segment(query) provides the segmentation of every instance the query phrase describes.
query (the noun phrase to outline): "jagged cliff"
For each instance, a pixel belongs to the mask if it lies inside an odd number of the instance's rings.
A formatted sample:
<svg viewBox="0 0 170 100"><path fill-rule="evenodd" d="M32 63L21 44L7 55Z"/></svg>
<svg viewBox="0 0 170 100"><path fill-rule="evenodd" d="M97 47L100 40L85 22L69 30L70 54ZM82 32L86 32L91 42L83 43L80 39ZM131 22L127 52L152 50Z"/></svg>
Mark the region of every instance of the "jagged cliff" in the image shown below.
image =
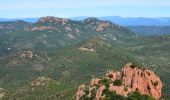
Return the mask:
<svg viewBox="0 0 170 100"><path fill-rule="evenodd" d="M106 90L113 92L113 91L118 95L120 95L126 97L131 93L136 92L136 91L143 95L146 95L151 96L155 99L157 100L161 97L162 83L160 79L157 75L155 75L153 71L143 68L141 68L130 63L128 64L126 64L124 68L122 68L121 72L117 71L116 72L110 71L107 72L105 77L104 77L100 79L92 79L90 85L91 86L80 85L77 91L76 96L76 100L80 100L80 98L85 97L91 98L93 96L95 99L96 100L104 99L105 98L107 94ZM94 91L95 89L96 93L94 93Z"/></svg>

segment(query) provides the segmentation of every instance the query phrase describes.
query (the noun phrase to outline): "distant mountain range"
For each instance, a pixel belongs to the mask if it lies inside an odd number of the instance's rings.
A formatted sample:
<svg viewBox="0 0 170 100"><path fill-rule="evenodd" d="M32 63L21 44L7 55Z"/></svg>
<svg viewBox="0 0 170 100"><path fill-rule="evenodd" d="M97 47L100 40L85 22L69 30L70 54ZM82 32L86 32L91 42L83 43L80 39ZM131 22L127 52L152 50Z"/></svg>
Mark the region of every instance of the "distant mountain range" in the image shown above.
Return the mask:
<svg viewBox="0 0 170 100"><path fill-rule="evenodd" d="M28 22L33 22L33 23L37 21L38 21L39 18L16 18L12 19L4 18L0 18L0 22L2 22L15 21L20 20Z"/></svg>
<svg viewBox="0 0 170 100"><path fill-rule="evenodd" d="M116 24L118 24L124 26L132 26L136 25L134 26L138 25L151 26L155 25L158 26L169 26L170 24L170 17L157 17L153 18L141 17L135 17L137 18L132 17L128 17L112 16L107 16L103 17L98 17L98 19L104 20L108 20ZM34 22L38 21L38 18L18 18L12 19L0 18L0 21L11 21L22 20L28 22ZM81 21L79 20L83 20L89 17L84 16L81 16L79 17L71 17L68 19L76 20Z"/></svg>
<svg viewBox="0 0 170 100"><path fill-rule="evenodd" d="M141 25L143 26L138 25L136 26L126 26L126 28L127 28L139 35L157 35L170 34L170 26L145 26Z"/></svg>
<svg viewBox="0 0 170 100"><path fill-rule="evenodd" d="M98 17L98 19L104 20L108 20L116 24L118 24L124 26L128 26L139 25L150 26L154 25L161 26L169 26L170 24L170 17L159 17L155 18L139 17L136 18L132 17L128 17L112 16L107 16L105 17ZM73 18L69 18L72 19L77 20L81 20L86 18L88 17L75 17Z"/></svg>
<svg viewBox="0 0 170 100"><path fill-rule="evenodd" d="M170 17L159 17L155 18L139 17L137 18L129 17L124 18L126 17L114 16L108 16L104 17L98 17L98 19L102 20L106 20L111 21L111 22L119 25L124 26L135 33L139 35L157 35L166 34L170 34ZM26 22L35 23L37 22L39 18L20 18L10 19L4 18L0 18L0 22L4 22L15 21L21 20ZM83 16L81 17L71 17L68 19L79 21L89 18L85 16L83 18Z"/></svg>

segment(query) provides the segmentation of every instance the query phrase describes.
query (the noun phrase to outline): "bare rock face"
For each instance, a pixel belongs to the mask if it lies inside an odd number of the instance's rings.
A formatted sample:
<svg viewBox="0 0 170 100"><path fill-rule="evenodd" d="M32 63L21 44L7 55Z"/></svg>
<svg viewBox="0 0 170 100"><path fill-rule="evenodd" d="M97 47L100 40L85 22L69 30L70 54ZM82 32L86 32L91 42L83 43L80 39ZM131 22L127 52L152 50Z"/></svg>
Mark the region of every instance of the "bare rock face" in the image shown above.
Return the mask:
<svg viewBox="0 0 170 100"><path fill-rule="evenodd" d="M84 91L85 89L85 85L83 84L84 85L80 85L78 88L78 90L76 94L76 100L79 100L81 96L82 97L85 93Z"/></svg>
<svg viewBox="0 0 170 100"><path fill-rule="evenodd" d="M107 74L106 72L106 76L101 79L92 79L91 83L89 87L97 88L96 97L95 95L95 100L99 100L102 98L104 98L104 94L103 96L102 93L106 87L107 87L109 91L114 91L117 93L115 94L121 95L125 97L127 97L128 94L136 91L143 95L148 95L153 97L157 100L161 97L162 83L160 79L157 75L155 75L153 71L147 69L141 68L130 63L128 64L126 64L124 68L122 68L121 72L115 71L117 72L110 71L109 70ZM90 88L88 93L91 93ZM85 95L90 95L91 97L91 94L87 94ZM82 96L78 97L77 98L81 98ZM78 89L77 94L79 91ZM83 91L82 89L81 91ZM80 99L76 99L78 100Z"/></svg>
<svg viewBox="0 0 170 100"><path fill-rule="evenodd" d="M156 99L159 99L161 96L162 83L160 79L157 75L155 75L153 71L146 69L141 69L131 64L127 64L122 70L122 85L126 86L130 86L130 88L132 91L136 90L140 92L142 94L148 94L152 96Z"/></svg>

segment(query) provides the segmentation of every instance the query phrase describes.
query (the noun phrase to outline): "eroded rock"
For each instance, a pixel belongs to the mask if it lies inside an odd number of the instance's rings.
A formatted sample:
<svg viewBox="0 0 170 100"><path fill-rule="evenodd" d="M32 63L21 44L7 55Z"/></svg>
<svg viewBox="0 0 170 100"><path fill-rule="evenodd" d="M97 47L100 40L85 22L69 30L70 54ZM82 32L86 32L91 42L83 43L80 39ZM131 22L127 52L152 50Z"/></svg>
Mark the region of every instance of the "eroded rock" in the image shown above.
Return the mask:
<svg viewBox="0 0 170 100"><path fill-rule="evenodd" d="M101 79L92 79L89 87L97 88L96 97L95 95L95 100L99 100L102 98L104 98L104 94L103 96L102 94L105 88L109 88L107 89L114 92L115 90L116 94L121 95L125 97L130 93L137 91L138 92L143 95L147 95L151 96L155 98L155 100L160 100L158 99L162 96L161 92L162 88L162 83L159 77L151 70L146 69L136 66L131 63L127 64L126 64L124 68L119 72L120 71L107 71L109 72L105 74L107 75ZM79 95L79 98L78 95L76 100L79 100L82 96L87 95L89 96L92 91L89 88L89 94ZM82 87L81 92L82 93L83 93L83 89ZM80 92L78 88L78 91L76 92Z"/></svg>

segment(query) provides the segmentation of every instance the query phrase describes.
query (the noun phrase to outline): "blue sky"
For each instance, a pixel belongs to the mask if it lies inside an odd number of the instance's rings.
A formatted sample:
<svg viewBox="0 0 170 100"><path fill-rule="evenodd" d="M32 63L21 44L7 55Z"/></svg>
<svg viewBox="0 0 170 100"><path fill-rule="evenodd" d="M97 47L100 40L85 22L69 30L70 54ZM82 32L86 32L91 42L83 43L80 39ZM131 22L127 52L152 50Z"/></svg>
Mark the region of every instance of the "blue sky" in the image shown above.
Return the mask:
<svg viewBox="0 0 170 100"><path fill-rule="evenodd" d="M92 16L96 17L105 16L112 16L133 17L170 17L170 0L1 0L0 3L0 18L28 18L46 16L68 17L85 16Z"/></svg>

